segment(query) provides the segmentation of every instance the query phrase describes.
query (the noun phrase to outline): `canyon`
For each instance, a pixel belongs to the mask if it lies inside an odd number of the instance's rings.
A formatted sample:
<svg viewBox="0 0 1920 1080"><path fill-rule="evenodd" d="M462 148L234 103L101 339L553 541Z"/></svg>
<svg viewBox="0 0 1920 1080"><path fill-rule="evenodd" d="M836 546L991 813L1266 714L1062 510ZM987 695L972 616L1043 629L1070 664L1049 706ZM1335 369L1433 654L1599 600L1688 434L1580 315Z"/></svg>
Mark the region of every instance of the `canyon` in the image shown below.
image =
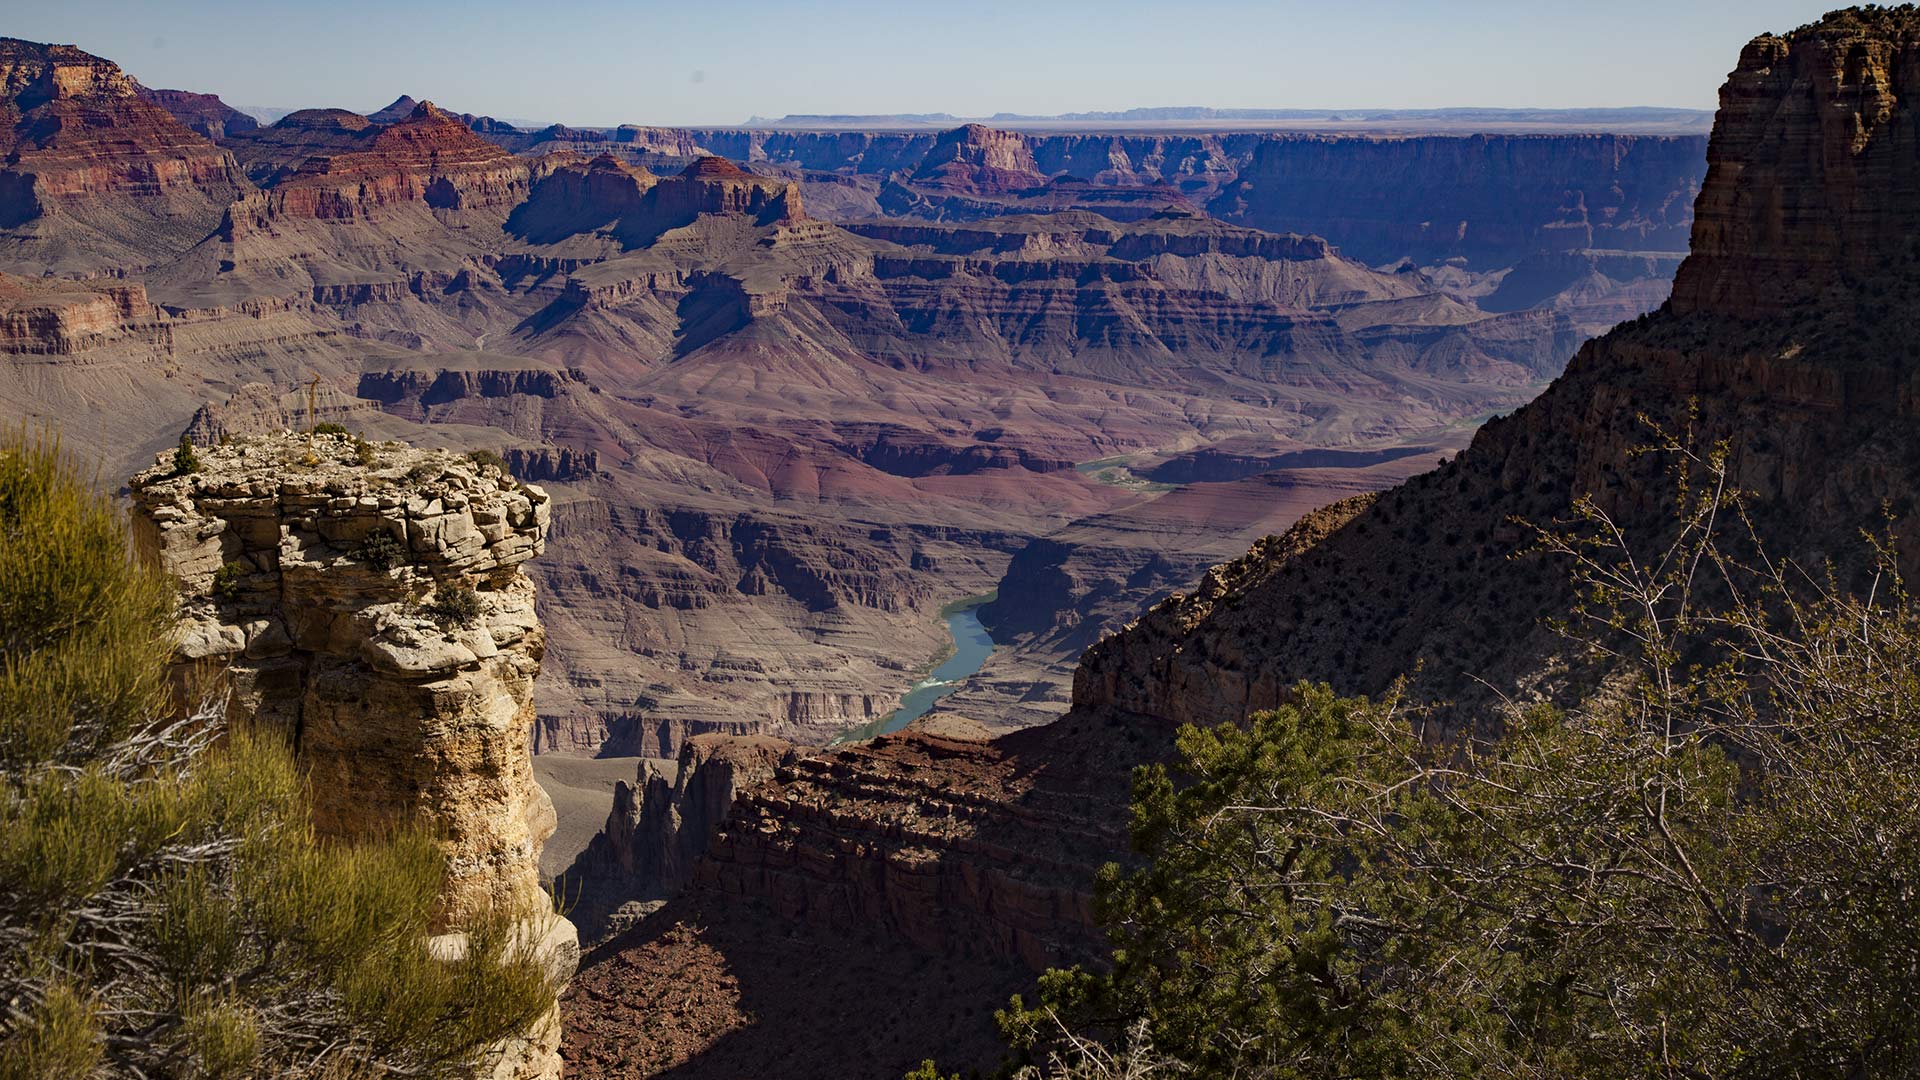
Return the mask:
<svg viewBox="0 0 1920 1080"><path fill-rule="evenodd" d="M554 485L554 554L536 565L554 648L541 684L538 750L666 757L699 732L760 732L811 744L886 714L943 642L939 605L993 589L1009 571L1045 579L1039 591L1012 582L1025 607L987 613L1007 647L946 706L998 729L1033 722L1065 701L1076 652L1195 575L1330 496L1383 486L1464 443L1475 421L1526 402L1586 335L1659 302L1698 181L1701 146L1693 136L1541 135L1375 139L1271 134L1044 136L971 126L929 134L633 130L527 132L404 97L372 117L320 108L250 127L206 95L146 90L111 64L74 48L8 44L13 139L0 244L11 416L60 422L77 445L128 469L187 430L200 440L297 424L309 385L326 420L426 446L493 449L523 477ZM1364 174L1434 177L1383 219L1368 191L1283 223L1276 208L1300 198L1276 179L1316 168L1337 188ZM1490 160L1531 175L1526 201L1495 201L1512 172L1452 186L1446 170L1482 177ZM1225 455L1288 467L1222 474L1184 466ZM1451 243L1421 241L1411 220L1461 220ZM127 174L127 157L158 180L135 188L75 178ZM44 119L81 110L114 142ZM1332 447L1378 456L1364 467L1309 456Z"/></svg>
<svg viewBox="0 0 1920 1080"><path fill-rule="evenodd" d="M192 647L226 664L247 707L314 736L317 772L402 791L414 747L356 747L343 715L376 695L473 695L503 732L475 754L499 775L433 798L473 806L472 895L512 892L557 871L587 935L628 928L589 959L569 1012L569 1068L663 1068L698 1057L717 1076L796 1037L788 1021L740 1032L775 1002L816 1048L840 1039L889 1070L928 1030L869 1030L857 991L930 975L903 997L964 1054L990 1055L989 1004L1024 985L1034 965L1099 955L1084 872L1124 843L1124 769L1158 752L1158 730L1123 721L1122 675L1157 626L1225 587L1207 568L1249 550L1290 550L1333 529L1324 510L1409 481L1505 428L1591 335L1660 306L1684 249L1708 149L1698 135L1589 131L1360 135L1227 131L1045 133L968 124L927 132L518 128L404 96L373 114L305 108L262 126L206 94L147 89L102 57L10 39L0 43L0 416L59 427L70 447L124 476L185 435L223 462L320 422L455 462L482 451L469 482L387 506L369 489L325 527L295 476L249 474L245 489L199 497L151 476L133 487L137 504L167 495L184 578L203 596L234 561L240 597L193 608ZM384 518L419 553L489 584L489 633L446 642L408 620L403 597L341 553ZM905 731L823 750L838 734L885 718L948 644L943 605L992 592L978 615L997 645L983 667ZM568 791L566 833L584 851L538 851L549 822L520 754L609 760ZM654 989L707 1003L645 1046L620 1034L666 1001ZM487 555L505 530L536 530L546 554ZM788 1014L810 978L840 988ZM1086 687L1112 682L1114 709L1093 709Z"/></svg>
<svg viewBox="0 0 1920 1080"><path fill-rule="evenodd" d="M1920 300L1913 265L1914 103L1901 92L1920 55L1920 23L1910 9L1855 9L1748 45L1724 87L1687 256L1667 304L1585 345L1538 399L1479 427L1465 447L1395 486L1357 491L1301 514L1087 649L1074 670L1070 704L1054 722L996 736L928 724L853 747L764 749L749 783L722 745L685 756L675 785L648 789L669 813L629 808L588 851L682 883L678 895L592 952L571 998L567 1056L577 1076L727 1076L776 1057L788 1076L900 1075L937 1045L943 1067L991 1069L1001 1054L986 1007L1030 988L1035 971L1100 955L1091 884L1101 863L1125 859L1130 769L1170 758L1178 725L1234 722L1283 702L1302 679L1348 694L1382 694L1404 675L1417 699L1444 704L1449 724L1477 724L1500 700L1574 702L1605 678L1605 661L1572 653L1550 623L1575 602L1567 567L1528 548L1529 527L1569 519L1577 499L1592 498L1638 549L1657 551L1675 534L1675 452L1660 446L1723 447L1756 542L1773 558L1831 568L1838 586L1865 591L1876 579L1861 526L1884 521L1904 574L1916 569L1912 502L1920 444L1912 401L1920 361L1898 335ZM1224 451L1167 458L1139 476L1227 475L1284 461L1281 455ZM1014 558L1028 590L1001 589L1010 621L1043 582L1074 580L1051 551ZM695 793L706 760L737 790L724 818ZM686 865L687 830L705 834L705 855ZM877 1032L867 1011L884 1000L894 1021Z"/></svg>

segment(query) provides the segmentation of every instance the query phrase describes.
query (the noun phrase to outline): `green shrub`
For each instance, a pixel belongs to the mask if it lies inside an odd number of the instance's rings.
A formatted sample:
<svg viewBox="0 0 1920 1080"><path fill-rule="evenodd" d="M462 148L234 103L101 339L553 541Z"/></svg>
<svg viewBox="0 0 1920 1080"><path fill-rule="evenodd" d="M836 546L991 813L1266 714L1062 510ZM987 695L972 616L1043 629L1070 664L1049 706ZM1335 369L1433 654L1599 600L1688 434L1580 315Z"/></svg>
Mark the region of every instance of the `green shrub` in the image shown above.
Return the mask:
<svg viewBox="0 0 1920 1080"><path fill-rule="evenodd" d="M180 439L173 458L173 474L177 476L198 473L202 468L202 463L189 437L183 434Z"/></svg>
<svg viewBox="0 0 1920 1080"><path fill-rule="evenodd" d="M234 600L239 594L242 579L252 572L252 568L243 562L229 560L216 570L212 580L212 591L215 597L222 600Z"/></svg>
<svg viewBox="0 0 1920 1080"><path fill-rule="evenodd" d="M443 628L470 626L478 620L483 612L483 605L475 590L463 584L440 586L422 608L424 614Z"/></svg>
<svg viewBox="0 0 1920 1080"><path fill-rule="evenodd" d="M484 467L492 467L504 473L506 469L506 463L500 454L490 449L477 449L472 451L467 455L470 461L477 466Z"/></svg>
<svg viewBox="0 0 1920 1080"><path fill-rule="evenodd" d="M376 447L362 437L355 436L353 445L356 463L364 467L374 467L378 462Z"/></svg>
<svg viewBox="0 0 1920 1080"><path fill-rule="evenodd" d="M437 842L415 828L378 843L322 843L314 836L302 771L280 737L224 723L211 707L176 720L165 676L173 607L171 582L131 558L123 520L55 448L0 439L0 636L0 1003L0 1078L268 1077L316 1080L383 1075L469 1080L492 1045L530 1030L549 1010L556 987L512 927L520 912L501 910L474 919L464 959L439 961L427 952L447 868Z"/></svg>
<svg viewBox="0 0 1920 1080"><path fill-rule="evenodd" d="M382 529L369 534L355 550L355 556L371 568L380 571L385 571L406 562L407 548L388 530Z"/></svg>
<svg viewBox="0 0 1920 1080"><path fill-rule="evenodd" d="M343 435L348 434L348 429L343 425L336 422L319 422L312 429L312 434L319 435Z"/></svg>

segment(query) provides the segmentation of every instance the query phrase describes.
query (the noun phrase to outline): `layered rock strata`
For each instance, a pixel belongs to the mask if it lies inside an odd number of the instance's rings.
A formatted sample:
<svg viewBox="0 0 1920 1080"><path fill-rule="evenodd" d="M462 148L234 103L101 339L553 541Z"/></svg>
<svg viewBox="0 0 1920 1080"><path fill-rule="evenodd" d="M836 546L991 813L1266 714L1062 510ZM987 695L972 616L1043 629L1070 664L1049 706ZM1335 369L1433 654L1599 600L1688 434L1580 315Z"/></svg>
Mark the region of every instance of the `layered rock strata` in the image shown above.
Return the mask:
<svg viewBox="0 0 1920 1080"><path fill-rule="evenodd" d="M231 154L180 123L164 107L140 97L138 84L112 63L70 46L41 44L0 38L0 266L38 273L50 266L68 272L93 273L104 269L150 266L162 256L185 250L217 222L221 208L244 191L245 182Z"/></svg>
<svg viewBox="0 0 1920 1080"><path fill-rule="evenodd" d="M522 911L551 964L570 966L572 926L552 913L537 871L540 846L554 828L552 804L532 778L529 741L534 714L532 687L546 645L523 564L545 546L549 511L545 493L457 455L380 445L366 463L350 437L280 434L203 449L199 470L178 474L169 457L132 480L136 543L181 585L176 658L183 684L199 690L224 685L231 721L261 723L287 732L311 780L316 828L345 840L376 835L396 823L424 819L440 838L450 867L441 916L449 933L479 911L505 906ZM551 1023L501 1065L503 1077L557 1077L556 1024Z"/></svg>
<svg viewBox="0 0 1920 1080"><path fill-rule="evenodd" d="M1206 576L1086 653L1076 675L1072 709L1057 722L990 741L945 745L938 760L911 737L800 759L740 798L685 894L598 958L582 984L617 1002L619 964L657 968L689 924L722 943L736 939L730 920L781 917L796 937L851 914L887 927L930 965L968 947L924 927L968 927L967 941L994 940L976 929L1013 906L957 884L1001 874L1030 890L1051 879L1086 882L1093 864L1120 855L1128 767L1167 756L1176 725L1229 723L1284 701L1297 680L1325 681L1342 693L1376 693L1413 671L1412 694L1447 702L1461 723L1492 715L1499 699L1577 701L1607 674L1546 625L1574 600L1566 569L1544 558L1515 558L1530 522L1551 524L1591 495L1640 550L1660 551L1676 529L1671 455L1644 452L1667 432L1689 432L1699 447L1724 444L1756 536L1776 559L1832 568L1840 587L1864 591L1875 583L1860 529L1896 512L1891 530L1911 574L1920 533L1908 513L1920 484L1920 355L1880 343L1920 302L1899 252L1914 207L1904 179L1916 166L1914 104L1902 92L1920 59L1920 17L1909 8L1843 12L1786 37L1756 40L1727 84L1690 258L1671 306L1586 346L1539 400L1484 426L1462 454L1390 491L1334 503ZM997 777L944 845L930 841L925 810L971 774ZM606 1044L595 1020L584 1016L570 1034L570 1050L591 1061ZM674 1075L721 1075L728 1046L716 1039ZM915 849L951 852L955 881L919 872ZM1056 909L1026 930L1059 941L1081 922ZM868 998L893 1001L912 982L878 971ZM1087 793L1077 804L1032 797L1069 779ZM793 1075L827 1075L830 1055L787 1063ZM762 1019L754 1039L777 1041ZM1826 305L1786 304L1815 295Z"/></svg>

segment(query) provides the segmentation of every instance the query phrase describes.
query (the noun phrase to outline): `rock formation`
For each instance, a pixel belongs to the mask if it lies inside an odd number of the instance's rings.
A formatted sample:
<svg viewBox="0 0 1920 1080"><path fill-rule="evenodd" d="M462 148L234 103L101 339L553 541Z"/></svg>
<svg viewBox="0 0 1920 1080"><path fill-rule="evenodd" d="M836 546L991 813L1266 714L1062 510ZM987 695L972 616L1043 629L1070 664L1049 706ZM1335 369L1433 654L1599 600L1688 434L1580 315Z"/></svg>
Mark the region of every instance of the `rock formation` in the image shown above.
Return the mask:
<svg viewBox="0 0 1920 1080"><path fill-rule="evenodd" d="M112 63L75 48L0 38L0 268L37 275L47 271L90 273L110 268L145 268L192 245L218 220L222 208L245 189L233 156L183 125L161 106L141 98L136 83Z"/></svg>
<svg viewBox="0 0 1920 1080"><path fill-rule="evenodd" d="M741 793L773 777L778 766L793 753L791 744L769 737L705 734L682 741L676 770L670 776L643 758L633 785L617 783L612 809L602 830L555 884L555 891L572 902L571 917L585 935L593 939L632 922L618 909L670 896L687 882Z"/></svg>
<svg viewBox="0 0 1920 1080"><path fill-rule="evenodd" d="M339 219L376 215L389 204L423 204L434 209L453 211L499 207L510 208L526 196L527 168L507 153L477 137L455 117L424 101L402 120L368 129L370 135L352 149L310 156L276 184L263 209L271 217ZM242 227L239 215L230 212L227 231ZM255 228L265 224L255 217Z"/></svg>
<svg viewBox="0 0 1920 1080"><path fill-rule="evenodd" d="M132 480L136 542L181 585L177 654L183 684L198 688L225 683L230 721L262 723L287 732L312 781L316 827L323 834L352 840L404 821L424 819L441 839L449 861L442 919L451 933L476 912L502 905L522 910L551 964L572 965L573 927L552 912L538 874L539 847L553 830L553 807L530 773L531 692L546 642L522 564L543 549L550 519L546 493L452 454L379 445L366 462L348 437L281 434L206 448L198 471L177 474L169 457ZM557 1077L556 1025L549 1022L527 1046L515 1048L498 1075L505 1078Z"/></svg>

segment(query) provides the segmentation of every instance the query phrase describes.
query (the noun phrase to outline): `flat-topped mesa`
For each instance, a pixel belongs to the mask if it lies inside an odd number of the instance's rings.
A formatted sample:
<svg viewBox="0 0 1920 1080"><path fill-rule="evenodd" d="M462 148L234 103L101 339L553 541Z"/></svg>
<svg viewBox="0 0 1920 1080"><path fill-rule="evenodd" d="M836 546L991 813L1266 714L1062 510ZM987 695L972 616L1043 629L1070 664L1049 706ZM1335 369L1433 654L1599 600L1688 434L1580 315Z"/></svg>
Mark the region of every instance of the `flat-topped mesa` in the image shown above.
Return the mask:
<svg viewBox="0 0 1920 1080"><path fill-rule="evenodd" d="M566 151L538 158L532 165L533 185L528 201L516 210L508 225L509 231L534 240L548 240L578 232L590 231L644 211L647 197L661 180L645 168L632 166L604 154L586 160Z"/></svg>
<svg viewBox="0 0 1920 1080"><path fill-rule="evenodd" d="M549 527L546 493L454 453L368 445L362 465L360 444L346 436L281 434L200 449L200 470L176 475L170 456L132 479L136 540L181 586L177 663L224 674L231 689L230 715L288 731L314 782L316 825L325 834L352 837L424 814L441 834L453 869L444 903L450 923L495 901L539 901L538 851L553 828L553 808L531 775L532 688L546 644L523 563L541 552Z"/></svg>
<svg viewBox="0 0 1920 1080"><path fill-rule="evenodd" d="M160 312L148 300L143 286L121 282L17 277L0 273L0 355L68 356L145 330L157 334Z"/></svg>
<svg viewBox="0 0 1920 1080"><path fill-rule="evenodd" d="M726 159L708 156L697 159L678 175L663 182L655 189L655 212L667 220L689 219L700 214L742 214L756 217L766 222L799 220L804 217L799 186L796 182L750 174Z"/></svg>
<svg viewBox="0 0 1920 1080"><path fill-rule="evenodd" d="M1841 11L1787 36L1764 35L1750 42L1721 91L1719 117L1709 144L1709 172L1696 205L1691 252L1675 281L1671 309L1680 314L1709 313L1751 320L1776 318L1790 307L1818 304L1850 316L1862 287L1910 299L1916 291L1920 200L1920 11L1907 7Z"/></svg>
<svg viewBox="0 0 1920 1080"><path fill-rule="evenodd" d="M759 225L790 224L804 219L799 184L787 180L755 176L723 158L700 157L674 177L662 178L603 153L587 161L568 151L539 158L531 167L535 180L529 199L515 210L505 225L509 233L534 243L551 243L587 233L617 237L626 247L650 245L664 231L687 225L708 214L750 217Z"/></svg>
<svg viewBox="0 0 1920 1080"><path fill-rule="evenodd" d="M229 106L216 95L171 89L152 89L142 86L137 88L138 97L161 107L190 129L207 138L215 140L256 130L260 127L259 121L251 115Z"/></svg>

